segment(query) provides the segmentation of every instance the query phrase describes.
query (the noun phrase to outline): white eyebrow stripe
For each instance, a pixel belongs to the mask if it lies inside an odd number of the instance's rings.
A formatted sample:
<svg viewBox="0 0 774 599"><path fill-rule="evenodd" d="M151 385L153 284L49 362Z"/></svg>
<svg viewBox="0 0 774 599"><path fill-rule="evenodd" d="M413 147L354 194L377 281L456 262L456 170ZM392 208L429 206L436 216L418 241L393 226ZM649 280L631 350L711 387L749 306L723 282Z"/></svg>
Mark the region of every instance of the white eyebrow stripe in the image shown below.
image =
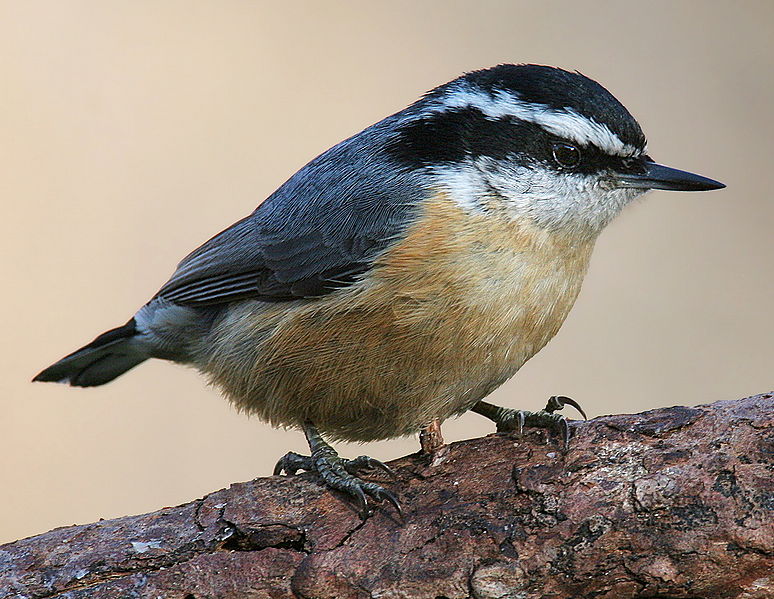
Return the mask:
<svg viewBox="0 0 774 599"><path fill-rule="evenodd" d="M609 154L630 157L641 153L640 149L625 143L605 125L583 116L571 109L553 109L543 104L522 102L506 92L496 92L495 97L471 88L460 87L452 90L441 98L439 102L432 105L429 112L436 113L448 109L457 109L471 107L478 109L489 118L494 119L509 117L531 122L560 137L574 141L581 145L594 145Z"/></svg>

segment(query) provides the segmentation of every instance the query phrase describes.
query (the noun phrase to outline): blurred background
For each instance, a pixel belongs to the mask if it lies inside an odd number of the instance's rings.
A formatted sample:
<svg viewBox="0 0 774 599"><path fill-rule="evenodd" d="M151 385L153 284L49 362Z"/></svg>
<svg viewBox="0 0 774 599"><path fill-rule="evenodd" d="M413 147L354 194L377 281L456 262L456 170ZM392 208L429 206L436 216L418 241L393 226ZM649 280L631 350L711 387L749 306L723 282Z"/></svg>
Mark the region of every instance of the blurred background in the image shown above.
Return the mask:
<svg viewBox="0 0 774 599"><path fill-rule="evenodd" d="M147 363L107 386L87 390L28 382L38 371L108 328L123 324L162 284L185 254L250 211L303 164L330 146L413 101L426 90L470 70L505 62L536 62L577 69L604 84L641 121L655 160L726 182L728 190L698 194L651 193L629 209L602 235L580 300L555 340L491 397L495 403L536 410L554 393L577 399L591 416L737 398L774 389L774 204L771 192L774 86L774 2L676 2L390 2L112 1L4 1L0 2L0 170L3 335L0 386L0 542L75 523L144 512L188 501L233 482L270 474L275 461L288 450L307 451L302 436L240 415L192 370L157 361ZM418 449L415 438L360 446L338 445L341 454L391 459ZM443 426L447 441L483 435L494 427L471 413Z"/></svg>

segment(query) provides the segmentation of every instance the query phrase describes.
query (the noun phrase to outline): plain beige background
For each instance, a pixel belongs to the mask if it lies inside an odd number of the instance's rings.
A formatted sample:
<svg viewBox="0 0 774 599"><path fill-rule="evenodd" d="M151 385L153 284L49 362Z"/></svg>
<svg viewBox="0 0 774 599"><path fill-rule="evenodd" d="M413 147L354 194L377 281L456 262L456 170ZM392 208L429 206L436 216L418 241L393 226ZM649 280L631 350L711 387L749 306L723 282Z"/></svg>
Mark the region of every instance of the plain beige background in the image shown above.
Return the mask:
<svg viewBox="0 0 774 599"><path fill-rule="evenodd" d="M654 192L625 212L601 237L582 296L556 339L491 399L508 406L537 409L551 393L572 395L593 415L741 397L773 388L774 324L772 161L774 157L774 5L770 2L355 2L141 1L57 1L0 2L0 196L2 200L2 354L0 442L0 542L59 526L142 512L190 500L235 481L267 474L284 451L306 449L301 435L240 416L191 370L161 362L147 363L107 386L88 390L28 383L33 374L108 328L121 324L162 285L181 256L250 211L298 168L331 145L408 104L426 90L469 70L504 62L539 62L579 70L603 83L640 119L656 160L725 181L727 190L701 194ZM416 450L416 439L340 447L341 453L389 458ZM485 434L493 427L474 414L446 424L448 441Z"/></svg>

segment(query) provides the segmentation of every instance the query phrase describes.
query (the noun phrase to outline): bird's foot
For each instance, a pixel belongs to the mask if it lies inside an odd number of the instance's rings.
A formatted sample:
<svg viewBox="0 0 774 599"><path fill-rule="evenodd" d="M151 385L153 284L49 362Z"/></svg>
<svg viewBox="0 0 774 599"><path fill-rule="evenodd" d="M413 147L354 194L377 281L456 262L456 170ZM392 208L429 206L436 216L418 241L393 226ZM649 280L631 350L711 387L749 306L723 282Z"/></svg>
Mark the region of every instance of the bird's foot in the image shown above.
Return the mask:
<svg viewBox="0 0 774 599"><path fill-rule="evenodd" d="M354 498L357 502L362 520L367 518L371 512L368 502L369 497L376 502L389 501L396 509L401 517L403 516L401 505L394 494L377 484L363 480L356 475L362 469L379 469L394 477L394 472L385 464L368 456L362 456L352 459L343 458L327 443L321 437L314 427L309 426L312 430L305 428L310 445L311 457L290 452L280 459L274 469L274 475L278 475L283 471L292 476L300 469L316 473L326 486L344 493Z"/></svg>
<svg viewBox="0 0 774 599"><path fill-rule="evenodd" d="M566 417L555 412L562 409L565 405L569 405L577 409L585 420L587 415L576 401L564 396L553 396L549 398L545 409L535 412L504 408L481 401L474 406L472 410L488 418L496 423L498 432L516 432L521 434L524 427L543 428L558 432L562 437L565 451L569 445L570 433L569 423Z"/></svg>

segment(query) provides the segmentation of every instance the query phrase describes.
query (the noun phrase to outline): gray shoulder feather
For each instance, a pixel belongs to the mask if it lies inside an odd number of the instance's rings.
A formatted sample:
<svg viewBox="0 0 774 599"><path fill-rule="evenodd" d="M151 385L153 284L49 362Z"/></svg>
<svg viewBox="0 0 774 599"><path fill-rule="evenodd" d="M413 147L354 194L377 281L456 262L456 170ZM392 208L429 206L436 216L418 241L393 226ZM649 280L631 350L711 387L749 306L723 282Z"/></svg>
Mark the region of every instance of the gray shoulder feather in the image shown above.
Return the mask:
<svg viewBox="0 0 774 599"><path fill-rule="evenodd" d="M155 296L178 304L211 305L247 298L280 301L323 295L353 282L370 268L375 258L397 240L412 221L427 190L422 186L419 172L396 163L386 151L398 127L407 117L408 109L380 122L328 150L297 172L250 215L209 240L182 261L173 276Z"/></svg>

